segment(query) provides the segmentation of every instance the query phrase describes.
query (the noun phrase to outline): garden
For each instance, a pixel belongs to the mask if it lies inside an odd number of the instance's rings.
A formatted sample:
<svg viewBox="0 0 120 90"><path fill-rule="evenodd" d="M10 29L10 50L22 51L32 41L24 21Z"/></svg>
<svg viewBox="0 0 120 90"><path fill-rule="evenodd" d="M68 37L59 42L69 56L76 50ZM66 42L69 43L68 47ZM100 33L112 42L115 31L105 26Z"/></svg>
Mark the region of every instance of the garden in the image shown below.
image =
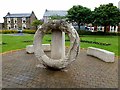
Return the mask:
<svg viewBox="0 0 120 90"><path fill-rule="evenodd" d="M86 48L91 47L95 47L107 50L115 53L116 56L120 56L118 53L118 39L120 36L116 36L108 35L110 36L100 35L80 35L80 48L88 49ZM18 34L18 36L14 34L1 34L2 39L1 37L0 39L1 43L0 44L0 53L1 53L13 50L21 49L26 48L27 45L29 45L33 44L34 34L24 34L19 36ZM51 34L46 34L43 39L43 44L46 44L51 42ZM66 47L69 47L70 46L70 42L68 37L66 34L66 43L65 41Z"/></svg>

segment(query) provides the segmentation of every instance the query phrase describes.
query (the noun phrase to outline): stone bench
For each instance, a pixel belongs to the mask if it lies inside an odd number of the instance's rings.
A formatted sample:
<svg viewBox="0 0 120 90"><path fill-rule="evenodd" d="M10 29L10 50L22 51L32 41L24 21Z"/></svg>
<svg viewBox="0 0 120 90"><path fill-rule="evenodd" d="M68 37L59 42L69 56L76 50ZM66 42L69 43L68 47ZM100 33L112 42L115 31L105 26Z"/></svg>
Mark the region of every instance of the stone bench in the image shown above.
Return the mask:
<svg viewBox="0 0 120 90"><path fill-rule="evenodd" d="M87 55L90 55L98 58L106 62L114 62L115 54L115 53L105 50L97 48L92 47L88 47L87 51Z"/></svg>
<svg viewBox="0 0 120 90"><path fill-rule="evenodd" d="M34 53L34 49L33 45L27 45L26 48L26 52L30 54L30 53ZM51 49L51 45L49 44L42 44L42 49L45 51L50 51Z"/></svg>

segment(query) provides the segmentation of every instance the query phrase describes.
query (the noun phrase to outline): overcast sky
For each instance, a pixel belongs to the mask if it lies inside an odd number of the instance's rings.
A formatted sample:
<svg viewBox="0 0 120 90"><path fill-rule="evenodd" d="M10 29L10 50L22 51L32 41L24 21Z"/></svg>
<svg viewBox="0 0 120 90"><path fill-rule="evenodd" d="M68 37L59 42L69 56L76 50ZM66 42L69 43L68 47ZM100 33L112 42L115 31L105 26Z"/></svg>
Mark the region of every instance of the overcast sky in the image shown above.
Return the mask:
<svg viewBox="0 0 120 90"><path fill-rule="evenodd" d="M70 9L73 5L80 5L90 8L92 10L94 10L94 8L99 6L101 4L115 3L113 4L118 7L118 4L119 0L98 0L100 1L96 0L0 0L0 22L3 22L3 17L8 13L6 12L15 13L31 13L33 10L38 19L41 19L42 18L45 11L45 9L52 10L66 10Z"/></svg>

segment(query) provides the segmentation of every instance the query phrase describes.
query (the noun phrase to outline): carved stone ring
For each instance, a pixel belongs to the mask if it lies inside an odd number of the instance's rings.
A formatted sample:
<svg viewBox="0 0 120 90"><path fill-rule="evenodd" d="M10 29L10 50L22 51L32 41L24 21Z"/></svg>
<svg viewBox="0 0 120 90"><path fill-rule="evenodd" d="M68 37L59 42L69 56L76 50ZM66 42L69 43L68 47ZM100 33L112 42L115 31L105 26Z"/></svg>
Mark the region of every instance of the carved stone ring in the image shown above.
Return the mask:
<svg viewBox="0 0 120 90"><path fill-rule="evenodd" d="M79 36L77 32L72 25L65 21L59 20L55 20L57 21L51 21L47 23L45 23L41 26L38 29L35 34L34 39L34 49L35 55L38 59L39 60L43 62L43 66L44 64L45 66L57 69L62 69L68 66L72 61L76 60L76 58L78 55L80 48L79 50L80 45L78 44L80 44L80 40ZM42 40L44 36L45 33L51 30L59 30L63 32L67 33L70 40L70 46L69 50L67 54L64 58L56 59L49 58L45 53L42 48Z"/></svg>

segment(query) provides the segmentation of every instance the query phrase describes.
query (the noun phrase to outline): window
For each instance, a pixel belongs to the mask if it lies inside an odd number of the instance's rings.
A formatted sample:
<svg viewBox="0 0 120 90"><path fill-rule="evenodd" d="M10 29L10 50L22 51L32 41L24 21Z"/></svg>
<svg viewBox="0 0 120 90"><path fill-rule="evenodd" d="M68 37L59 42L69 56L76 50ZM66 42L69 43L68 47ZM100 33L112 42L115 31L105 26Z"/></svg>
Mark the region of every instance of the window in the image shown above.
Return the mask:
<svg viewBox="0 0 120 90"><path fill-rule="evenodd" d="M22 23L26 23L26 18L22 18Z"/></svg>
<svg viewBox="0 0 120 90"><path fill-rule="evenodd" d="M23 23L26 23L25 19L24 21L23 19Z"/></svg>
<svg viewBox="0 0 120 90"><path fill-rule="evenodd" d="M14 20L14 23L17 23L17 18L12 19Z"/></svg>
<svg viewBox="0 0 120 90"><path fill-rule="evenodd" d="M14 26L15 30L17 27L16 23Z"/></svg>
<svg viewBox="0 0 120 90"><path fill-rule="evenodd" d="M12 27L9 27L9 31L10 29Z"/></svg>
<svg viewBox="0 0 120 90"><path fill-rule="evenodd" d="M102 31L102 26L98 26L98 31Z"/></svg>
<svg viewBox="0 0 120 90"><path fill-rule="evenodd" d="M7 18L7 23L11 23L11 19L9 18Z"/></svg>
<svg viewBox="0 0 120 90"><path fill-rule="evenodd" d="M26 29L26 24L22 24L22 29Z"/></svg>
<svg viewBox="0 0 120 90"><path fill-rule="evenodd" d="M17 22L15 19L15 24Z"/></svg>
<svg viewBox="0 0 120 90"><path fill-rule="evenodd" d="M11 28L11 25L9 23L7 26L8 30L12 29Z"/></svg>
<svg viewBox="0 0 120 90"><path fill-rule="evenodd" d="M23 27L23 29L26 29L26 27Z"/></svg>

